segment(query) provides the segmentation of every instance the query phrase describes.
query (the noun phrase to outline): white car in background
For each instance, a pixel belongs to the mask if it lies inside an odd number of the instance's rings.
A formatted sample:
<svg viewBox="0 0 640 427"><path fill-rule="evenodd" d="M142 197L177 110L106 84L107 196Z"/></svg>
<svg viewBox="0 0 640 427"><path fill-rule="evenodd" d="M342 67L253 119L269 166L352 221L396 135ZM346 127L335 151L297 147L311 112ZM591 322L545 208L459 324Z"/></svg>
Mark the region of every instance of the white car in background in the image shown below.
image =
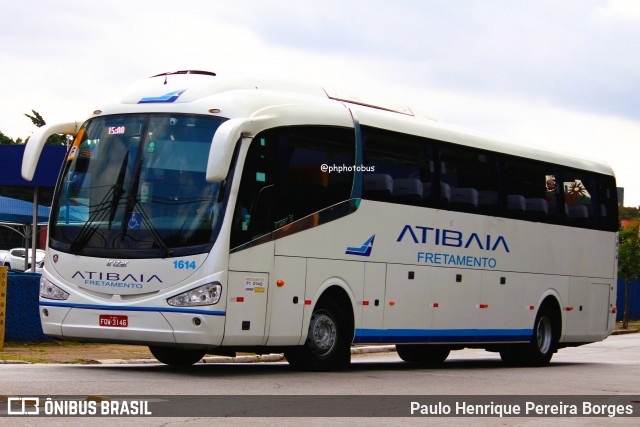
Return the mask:
<svg viewBox="0 0 640 427"><path fill-rule="evenodd" d="M21 271L25 271L25 248L14 248L7 251L0 251L0 265L6 266L10 269ZM42 272L42 269L45 257L45 250L36 249L36 272ZM28 251L30 261L32 260L31 249ZM28 264L27 270L30 270L31 266L31 261Z"/></svg>

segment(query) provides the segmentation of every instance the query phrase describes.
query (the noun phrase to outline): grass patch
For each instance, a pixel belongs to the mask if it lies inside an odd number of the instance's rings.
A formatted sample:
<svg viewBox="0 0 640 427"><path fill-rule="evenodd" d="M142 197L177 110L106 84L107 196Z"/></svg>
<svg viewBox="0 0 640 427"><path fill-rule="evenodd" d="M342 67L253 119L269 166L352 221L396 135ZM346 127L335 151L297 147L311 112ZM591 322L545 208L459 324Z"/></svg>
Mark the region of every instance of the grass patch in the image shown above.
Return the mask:
<svg viewBox="0 0 640 427"><path fill-rule="evenodd" d="M47 360L38 358L27 357L17 356L5 355L0 353L0 360L9 361L19 361L31 363L48 363Z"/></svg>
<svg viewBox="0 0 640 427"><path fill-rule="evenodd" d="M27 348L33 350L50 348L77 347L93 347L103 345L98 343L92 343L78 342L59 340L48 341L35 343L11 342L5 342L5 348Z"/></svg>

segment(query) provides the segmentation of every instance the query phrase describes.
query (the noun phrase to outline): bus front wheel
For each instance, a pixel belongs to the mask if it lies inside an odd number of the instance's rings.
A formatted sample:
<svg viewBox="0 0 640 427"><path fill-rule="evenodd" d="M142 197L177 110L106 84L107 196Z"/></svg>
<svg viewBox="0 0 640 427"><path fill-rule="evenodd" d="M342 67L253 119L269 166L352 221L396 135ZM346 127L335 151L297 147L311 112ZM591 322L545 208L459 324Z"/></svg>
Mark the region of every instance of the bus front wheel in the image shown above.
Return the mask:
<svg viewBox="0 0 640 427"><path fill-rule="evenodd" d="M202 359L206 353L200 350L186 349L170 347L153 346L149 346L149 350L157 360L170 366L176 366L176 367L193 365Z"/></svg>
<svg viewBox="0 0 640 427"><path fill-rule="evenodd" d="M284 352L289 364L295 369L306 371L323 371L343 369L349 366L350 360L350 338L348 332L348 324L345 314L345 310L332 300L319 301L311 316L307 338L304 345L292 348Z"/></svg>

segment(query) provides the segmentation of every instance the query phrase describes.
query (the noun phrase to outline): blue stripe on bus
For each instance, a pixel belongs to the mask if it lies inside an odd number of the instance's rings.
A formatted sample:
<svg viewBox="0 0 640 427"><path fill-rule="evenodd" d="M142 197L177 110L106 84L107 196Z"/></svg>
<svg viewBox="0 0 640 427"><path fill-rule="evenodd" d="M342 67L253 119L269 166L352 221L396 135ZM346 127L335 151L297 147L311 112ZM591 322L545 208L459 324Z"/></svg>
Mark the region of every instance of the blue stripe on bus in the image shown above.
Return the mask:
<svg viewBox="0 0 640 427"><path fill-rule="evenodd" d="M59 303L57 302L40 302L39 306L63 307L83 309L89 309L111 311L126 311L149 312L159 312L178 313L197 314L219 316L225 316L227 312L221 311L211 311L194 309L182 308L152 307L110 306L87 304Z"/></svg>
<svg viewBox="0 0 640 427"><path fill-rule="evenodd" d="M529 341L534 333L531 329L437 329L356 329L354 341L355 344L362 343L436 343L459 342L496 342L519 341Z"/></svg>

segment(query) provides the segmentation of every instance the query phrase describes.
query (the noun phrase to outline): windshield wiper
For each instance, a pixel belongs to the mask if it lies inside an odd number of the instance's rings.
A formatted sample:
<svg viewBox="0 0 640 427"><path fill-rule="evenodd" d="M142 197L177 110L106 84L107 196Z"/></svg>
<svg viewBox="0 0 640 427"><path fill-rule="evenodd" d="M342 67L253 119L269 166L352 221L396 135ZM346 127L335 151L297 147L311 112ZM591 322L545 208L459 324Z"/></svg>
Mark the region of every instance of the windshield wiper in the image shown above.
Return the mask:
<svg viewBox="0 0 640 427"><path fill-rule="evenodd" d="M126 173L126 170L128 162L129 152L127 151L124 158L119 172L117 181L114 187L112 187L113 191L113 195L109 217L109 224L108 228L111 230L113 220L114 220L117 209L120 203L120 200L124 192L124 188L123 185Z"/></svg>
<svg viewBox="0 0 640 427"><path fill-rule="evenodd" d="M123 188L121 190L126 196L126 203L122 219L121 234L121 241L124 241L127 233L129 221L134 210L137 206L143 224L148 228L155 243L163 250L163 258L169 257L173 255L172 251L166 244L151 221L137 198L137 194L142 168L142 155L139 151L136 162L133 179L129 187L129 191L125 192ZM139 150L142 150L143 145L141 142Z"/></svg>
<svg viewBox="0 0 640 427"><path fill-rule="evenodd" d="M100 202L95 207L95 208L87 220L83 225L78 234L71 243L70 252L77 255L98 228L99 224L107 215L113 202L109 200L115 191L115 187L111 187Z"/></svg>
<svg viewBox="0 0 640 427"><path fill-rule="evenodd" d="M124 191L123 185L126 173L126 169L129 154L127 151L121 165L116 184L110 188L100 202L96 206L76 237L72 242L70 249L72 253L77 254L82 250L88 241L98 229L100 222L106 217L106 213L109 212L109 229L111 229L112 222ZM111 202L107 201L111 196Z"/></svg>

